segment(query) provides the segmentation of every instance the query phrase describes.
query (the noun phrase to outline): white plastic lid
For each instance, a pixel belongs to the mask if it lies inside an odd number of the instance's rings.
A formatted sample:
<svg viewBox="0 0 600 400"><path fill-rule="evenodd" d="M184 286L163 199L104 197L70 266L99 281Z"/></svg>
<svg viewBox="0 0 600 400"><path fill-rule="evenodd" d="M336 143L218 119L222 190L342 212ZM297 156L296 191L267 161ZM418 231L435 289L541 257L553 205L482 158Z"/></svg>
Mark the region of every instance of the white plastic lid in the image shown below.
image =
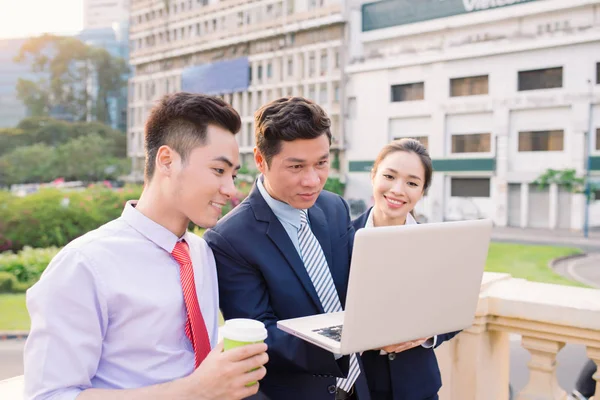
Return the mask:
<svg viewBox="0 0 600 400"><path fill-rule="evenodd" d="M268 335L267 330L262 322L250 319L241 319L233 319L225 321L225 325L221 328L221 332L224 338L242 342L259 342L265 340Z"/></svg>

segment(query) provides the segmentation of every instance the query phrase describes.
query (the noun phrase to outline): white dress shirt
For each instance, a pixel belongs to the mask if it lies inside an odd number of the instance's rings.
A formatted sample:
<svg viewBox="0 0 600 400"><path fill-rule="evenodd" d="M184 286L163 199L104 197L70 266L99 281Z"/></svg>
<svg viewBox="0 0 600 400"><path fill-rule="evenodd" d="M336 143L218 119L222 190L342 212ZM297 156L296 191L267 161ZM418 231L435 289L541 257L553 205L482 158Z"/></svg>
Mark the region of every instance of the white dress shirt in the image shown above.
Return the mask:
<svg viewBox="0 0 600 400"><path fill-rule="evenodd" d="M366 223L365 224L365 228L375 228L374 223L373 211L373 207L369 212ZM426 348L431 348L436 346L437 340L437 336L435 336L427 340L427 341L421 345ZM405 225L411 225L418 224L414 217L410 213L406 215ZM387 353L382 349L380 352L381 355L386 355Z"/></svg>
<svg viewBox="0 0 600 400"><path fill-rule="evenodd" d="M218 334L218 293L216 267L212 251L203 239L189 232L179 238L168 230L145 216L128 202L121 217L71 242L52 260L39 281L27 293L27 305L31 318L31 329L24 351L25 399L75 399L81 391L90 388L125 389L142 387L174 380L189 375L194 369L194 352L184 329L187 316L180 279L180 266L170 254L178 241L184 239L188 243L194 268L195 283L201 311L206 324L212 348L216 345Z"/></svg>

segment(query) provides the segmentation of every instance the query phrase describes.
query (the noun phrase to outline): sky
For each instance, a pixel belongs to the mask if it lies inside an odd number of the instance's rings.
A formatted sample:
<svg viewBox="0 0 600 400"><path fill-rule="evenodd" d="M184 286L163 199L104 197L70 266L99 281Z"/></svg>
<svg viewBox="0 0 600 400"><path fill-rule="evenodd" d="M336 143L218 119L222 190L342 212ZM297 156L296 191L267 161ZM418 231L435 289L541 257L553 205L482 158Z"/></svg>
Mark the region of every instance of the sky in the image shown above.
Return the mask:
<svg viewBox="0 0 600 400"><path fill-rule="evenodd" d="M19 38L39 35L46 32L64 34L72 34L82 29L83 25L83 0L0 0L0 39L9 38Z"/></svg>

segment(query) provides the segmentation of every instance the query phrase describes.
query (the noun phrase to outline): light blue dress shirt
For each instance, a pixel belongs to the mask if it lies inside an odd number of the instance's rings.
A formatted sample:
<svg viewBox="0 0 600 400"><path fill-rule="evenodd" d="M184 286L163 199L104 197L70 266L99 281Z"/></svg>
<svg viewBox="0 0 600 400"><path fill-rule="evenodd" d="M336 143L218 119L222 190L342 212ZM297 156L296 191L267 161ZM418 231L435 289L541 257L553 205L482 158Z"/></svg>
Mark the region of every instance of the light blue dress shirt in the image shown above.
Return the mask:
<svg viewBox="0 0 600 400"><path fill-rule="evenodd" d="M266 202L280 222L286 231L299 255L301 254L298 236L298 232L300 228L301 222L300 210L293 207L288 204L275 199L268 193L263 183L263 178L261 175L257 180L257 186L260 193Z"/></svg>
<svg viewBox="0 0 600 400"><path fill-rule="evenodd" d="M200 307L208 330L211 346L215 347L218 336L218 294L216 268L213 253L203 239L189 232L180 238L145 216L128 202L121 217L71 242L54 258L38 282L27 293L27 305L31 318L31 330L24 350L26 399L75 399L81 391L90 388L125 389L142 387L174 380L189 375L194 369L194 352L185 333L186 312L180 280L180 267L170 254L178 240L185 239L189 245Z"/></svg>

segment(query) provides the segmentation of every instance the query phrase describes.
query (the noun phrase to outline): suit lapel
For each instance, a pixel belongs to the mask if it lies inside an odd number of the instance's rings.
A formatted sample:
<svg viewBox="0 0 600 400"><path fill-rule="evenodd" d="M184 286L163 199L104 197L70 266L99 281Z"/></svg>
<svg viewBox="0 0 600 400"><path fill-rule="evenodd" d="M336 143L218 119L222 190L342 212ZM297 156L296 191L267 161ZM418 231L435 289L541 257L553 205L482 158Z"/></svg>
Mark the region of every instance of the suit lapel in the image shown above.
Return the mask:
<svg viewBox="0 0 600 400"><path fill-rule="evenodd" d="M257 219L268 223L266 234L278 249L287 261L289 265L296 275L307 293L319 311L319 313L323 313L324 311L317 293L300 256L285 229L267 204L255 185L248 197Z"/></svg>

